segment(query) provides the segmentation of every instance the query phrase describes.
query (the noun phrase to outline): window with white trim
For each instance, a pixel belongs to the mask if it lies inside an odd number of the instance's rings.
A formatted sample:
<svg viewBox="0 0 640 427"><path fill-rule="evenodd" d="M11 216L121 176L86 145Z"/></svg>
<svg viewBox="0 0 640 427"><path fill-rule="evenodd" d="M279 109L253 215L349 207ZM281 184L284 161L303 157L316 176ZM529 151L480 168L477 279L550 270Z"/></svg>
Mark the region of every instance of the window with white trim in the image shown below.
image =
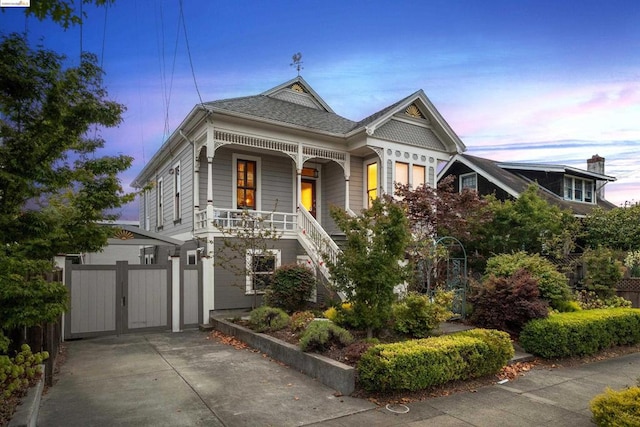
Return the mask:
<svg viewBox="0 0 640 427"><path fill-rule="evenodd" d="M159 230L164 226L164 192L163 179L159 178L157 181L156 196L156 226Z"/></svg>
<svg viewBox="0 0 640 427"><path fill-rule="evenodd" d="M412 170L412 176L413 180L412 183L412 187L415 189L425 184L426 167L422 165L413 165Z"/></svg>
<svg viewBox="0 0 640 427"><path fill-rule="evenodd" d="M470 174L466 174L460 175L460 182L459 187L460 185L459 191L461 192L465 189L469 189L475 191L477 191L477 174L475 173L468 173Z"/></svg>
<svg viewBox="0 0 640 427"><path fill-rule="evenodd" d="M238 209L260 210L261 203L260 196L260 184L261 162L259 157L239 155L233 153L232 177L234 189L233 190L233 206Z"/></svg>
<svg viewBox="0 0 640 427"><path fill-rule="evenodd" d="M402 185L409 185L409 164L401 162L395 162L395 182Z"/></svg>
<svg viewBox="0 0 640 427"><path fill-rule="evenodd" d="M378 195L378 162L366 164L366 199L366 205L369 209L372 205L372 201L376 199Z"/></svg>
<svg viewBox="0 0 640 427"><path fill-rule="evenodd" d="M178 163L172 168L173 180L173 195L174 205L173 214L174 222L181 220L181 201L180 197L181 191L181 178L180 163Z"/></svg>
<svg viewBox="0 0 640 427"><path fill-rule="evenodd" d="M564 199L567 200L577 201L589 203L595 203L594 192L595 184L593 180L583 179L570 176L564 176Z"/></svg>
<svg viewBox="0 0 640 427"><path fill-rule="evenodd" d="M273 249L264 251L247 251L246 260L247 273L246 280L246 294L263 293L271 282L275 270L280 266L281 260L281 255L280 250Z"/></svg>

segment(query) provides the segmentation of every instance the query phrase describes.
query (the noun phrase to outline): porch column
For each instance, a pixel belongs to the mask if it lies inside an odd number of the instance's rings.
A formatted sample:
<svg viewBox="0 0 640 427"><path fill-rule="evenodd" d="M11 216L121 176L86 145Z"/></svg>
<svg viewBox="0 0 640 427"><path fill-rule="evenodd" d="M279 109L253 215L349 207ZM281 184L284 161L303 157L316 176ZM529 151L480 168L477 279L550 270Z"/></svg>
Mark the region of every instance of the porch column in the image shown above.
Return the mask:
<svg viewBox="0 0 640 427"><path fill-rule="evenodd" d="M348 175L345 175L345 199L344 208L347 212L350 208L349 200L350 196L349 190L350 178Z"/></svg>
<svg viewBox="0 0 640 427"><path fill-rule="evenodd" d="M296 172L297 176L296 177L296 209L300 206L301 200L301 183L302 169L297 169Z"/></svg>
<svg viewBox="0 0 640 427"><path fill-rule="evenodd" d="M193 192L194 210L198 212L200 205L199 189L200 179L200 175L199 171L200 167L200 162L198 158L194 164L194 177Z"/></svg>
<svg viewBox="0 0 640 427"><path fill-rule="evenodd" d="M212 169L212 165L213 157L207 157L207 173L208 171L207 180L207 220L212 222L213 218L213 190ZM210 226L207 224L207 228Z"/></svg>

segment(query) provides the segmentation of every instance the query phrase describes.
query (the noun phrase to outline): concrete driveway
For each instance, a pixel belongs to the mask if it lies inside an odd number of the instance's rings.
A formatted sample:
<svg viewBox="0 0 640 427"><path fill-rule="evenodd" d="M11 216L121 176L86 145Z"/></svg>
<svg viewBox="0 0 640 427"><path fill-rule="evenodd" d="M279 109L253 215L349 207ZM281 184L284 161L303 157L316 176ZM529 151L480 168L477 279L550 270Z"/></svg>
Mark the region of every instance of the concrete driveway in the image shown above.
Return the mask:
<svg viewBox="0 0 640 427"><path fill-rule="evenodd" d="M304 426L342 427L405 426L592 426L589 401L607 386L617 389L635 385L640 377L640 352L572 368L536 369L512 382L482 387L473 393L465 392L389 408L379 407L365 400L336 396L333 390L256 352L232 347L207 338L207 332L189 331L180 333L140 334L68 342L67 359L58 376L58 382L43 397L38 420L38 426Z"/></svg>
<svg viewBox="0 0 640 427"><path fill-rule="evenodd" d="M308 424L372 409L374 405L368 401L347 397L336 397L335 391L256 352L242 350L207 339L208 333L197 331L189 331L181 333L139 334L67 342L67 361L62 365L57 383L43 396L38 419L39 426L253 426L291 426Z"/></svg>

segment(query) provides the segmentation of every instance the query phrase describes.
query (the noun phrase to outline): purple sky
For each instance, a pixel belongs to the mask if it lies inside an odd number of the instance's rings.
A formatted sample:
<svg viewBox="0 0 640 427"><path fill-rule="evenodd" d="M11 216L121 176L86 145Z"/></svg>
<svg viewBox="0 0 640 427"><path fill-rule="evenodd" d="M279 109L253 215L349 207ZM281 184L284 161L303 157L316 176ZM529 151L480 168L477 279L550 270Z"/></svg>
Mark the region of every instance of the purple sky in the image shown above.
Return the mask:
<svg viewBox="0 0 640 427"><path fill-rule="evenodd" d="M606 158L606 172L619 180L606 186L606 197L615 204L640 200L640 4L637 0L469 1L237 1L183 0L184 28L181 21L179 0L119 0L109 8L84 7L89 16L81 29L78 25L66 31L56 25L25 17L22 9L6 8L0 14L0 30L5 33L28 30L30 40L67 55L69 65L78 65L80 48L96 53L102 62L109 96L128 107L120 128L103 130L107 152L133 155L135 165L121 177L126 187L199 99L194 77L203 101L258 94L296 76L296 71L290 65L293 53L303 53L303 77L338 114L357 121L422 88L468 148L468 153L497 160L558 163L586 169L586 160L596 153ZM123 219L138 219L136 206L123 210ZM193 66L192 70L185 37L185 27Z"/></svg>

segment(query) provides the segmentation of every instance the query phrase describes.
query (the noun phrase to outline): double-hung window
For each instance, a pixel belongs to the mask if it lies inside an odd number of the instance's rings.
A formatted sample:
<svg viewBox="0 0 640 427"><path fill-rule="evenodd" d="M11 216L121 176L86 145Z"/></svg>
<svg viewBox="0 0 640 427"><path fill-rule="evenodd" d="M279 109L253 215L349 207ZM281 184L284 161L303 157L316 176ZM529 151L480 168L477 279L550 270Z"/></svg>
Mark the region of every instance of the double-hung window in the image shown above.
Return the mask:
<svg viewBox="0 0 640 427"><path fill-rule="evenodd" d="M395 183L403 185L409 185L409 163L397 162L395 164Z"/></svg>
<svg viewBox="0 0 640 427"><path fill-rule="evenodd" d="M419 165L413 165L412 170L412 179L413 177L412 187L415 189L425 184L425 180L426 170L425 166Z"/></svg>
<svg viewBox="0 0 640 427"><path fill-rule="evenodd" d="M280 266L281 258L280 250L267 250L265 251L248 251L246 257L247 276L246 279L246 294L263 293L271 282L275 269Z"/></svg>
<svg viewBox="0 0 640 427"><path fill-rule="evenodd" d="M256 209L257 193L257 162L253 160L237 159L236 168L236 191L237 209L249 209L254 210Z"/></svg>
<svg viewBox="0 0 640 427"><path fill-rule="evenodd" d="M595 203L594 194L594 181L570 176L564 176L564 199L567 200L579 201L589 203Z"/></svg>
<svg viewBox="0 0 640 427"><path fill-rule="evenodd" d="M156 196L157 200L156 201L156 228L161 229L164 224L164 186L163 179L159 178L157 181Z"/></svg>
<svg viewBox="0 0 640 427"><path fill-rule="evenodd" d="M174 221L179 221L181 218L181 201L180 197L181 191L181 176L180 165L179 163L174 166L173 170L172 168L173 174L174 208Z"/></svg>

